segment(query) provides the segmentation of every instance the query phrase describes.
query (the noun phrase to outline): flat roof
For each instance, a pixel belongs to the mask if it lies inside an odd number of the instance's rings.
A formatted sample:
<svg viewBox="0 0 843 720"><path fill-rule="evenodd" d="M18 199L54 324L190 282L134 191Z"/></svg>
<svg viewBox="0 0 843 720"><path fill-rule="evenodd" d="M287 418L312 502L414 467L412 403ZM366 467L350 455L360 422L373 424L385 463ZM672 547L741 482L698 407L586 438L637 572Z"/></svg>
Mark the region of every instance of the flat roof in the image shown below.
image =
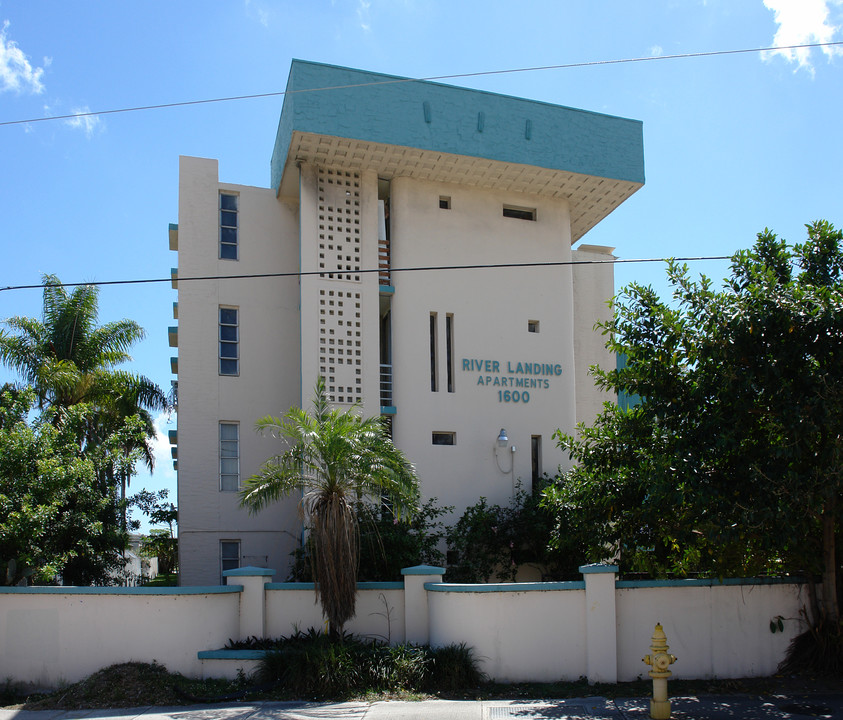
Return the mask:
<svg viewBox="0 0 843 720"><path fill-rule="evenodd" d="M356 170L373 169L386 178L398 173L447 182L467 183L564 198L570 200L574 241L644 184L643 133L642 122L532 100L307 61L293 59L271 162L272 187L281 195L296 195L299 185L295 162L309 162L322 166Z"/></svg>

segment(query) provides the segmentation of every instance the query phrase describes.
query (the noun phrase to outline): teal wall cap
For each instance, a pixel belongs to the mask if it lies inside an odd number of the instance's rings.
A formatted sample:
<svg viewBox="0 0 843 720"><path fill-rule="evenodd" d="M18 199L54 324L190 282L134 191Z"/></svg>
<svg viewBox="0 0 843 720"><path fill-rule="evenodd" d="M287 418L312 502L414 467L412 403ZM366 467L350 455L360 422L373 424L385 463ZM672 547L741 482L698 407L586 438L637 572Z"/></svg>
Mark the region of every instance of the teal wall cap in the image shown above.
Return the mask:
<svg viewBox="0 0 843 720"><path fill-rule="evenodd" d="M724 586L747 586L787 584L802 585L807 581L802 578L792 577L784 577L780 578L702 578L647 580L638 580L616 581L616 589L651 588L715 587Z"/></svg>
<svg viewBox="0 0 843 720"><path fill-rule="evenodd" d="M267 652L263 650L230 650L222 649L220 650L199 651L197 654L199 660L213 659L226 660L261 660Z"/></svg>
<svg viewBox="0 0 843 720"><path fill-rule="evenodd" d="M383 296L390 295L394 295L395 291L394 286L390 285L379 285L379 294Z"/></svg>
<svg viewBox="0 0 843 720"><path fill-rule="evenodd" d="M243 586L237 585L229 585L227 586L197 586L175 587L92 587L60 586L0 587L0 594L20 594L37 595L41 594L94 595L147 596L152 595L178 595L189 596L213 594L228 594L239 593L243 591Z"/></svg>
<svg viewBox="0 0 843 720"><path fill-rule="evenodd" d="M307 133L520 164L644 184L643 127L639 121L542 102L443 84L294 59L291 64L271 162L271 185L278 193L294 133ZM483 113L482 127L478 129L478 113Z"/></svg>
<svg viewBox="0 0 843 720"><path fill-rule="evenodd" d="M264 587L268 590L282 591L285 590L315 590L315 584L311 582L283 582L281 583L267 583ZM374 590L400 590L404 588L404 582L396 581L398 582L358 582L357 587L359 591Z"/></svg>
<svg viewBox="0 0 843 720"><path fill-rule="evenodd" d="M169 223L168 231L172 232L174 231L178 231L178 224L176 223Z"/></svg>
<svg viewBox="0 0 843 720"><path fill-rule="evenodd" d="M238 568L225 571L222 573L224 577L237 577L260 576L274 576L276 570L265 568L261 568L250 566L245 566L247 567Z"/></svg>
<svg viewBox="0 0 843 720"><path fill-rule="evenodd" d="M309 590L313 591L315 588L315 583L309 582L275 582L265 584L265 589L270 590Z"/></svg>
<svg viewBox="0 0 843 720"><path fill-rule="evenodd" d="M512 593L523 592L585 590L585 581L564 581L562 582L541 582L470 584L448 583L425 583L424 588L429 591L442 592L478 593L507 592Z"/></svg>
<svg viewBox="0 0 843 720"><path fill-rule="evenodd" d="M445 568L427 565L412 566L414 567L404 568L401 571L402 575L444 575L446 571Z"/></svg>
<svg viewBox="0 0 843 720"><path fill-rule="evenodd" d="M618 573L618 566L604 563L594 563L581 566L578 569L580 573L584 574L607 573Z"/></svg>
<svg viewBox="0 0 843 720"><path fill-rule="evenodd" d="M390 406L381 406L380 411L380 415L393 415L397 414L397 410L396 406Z"/></svg>

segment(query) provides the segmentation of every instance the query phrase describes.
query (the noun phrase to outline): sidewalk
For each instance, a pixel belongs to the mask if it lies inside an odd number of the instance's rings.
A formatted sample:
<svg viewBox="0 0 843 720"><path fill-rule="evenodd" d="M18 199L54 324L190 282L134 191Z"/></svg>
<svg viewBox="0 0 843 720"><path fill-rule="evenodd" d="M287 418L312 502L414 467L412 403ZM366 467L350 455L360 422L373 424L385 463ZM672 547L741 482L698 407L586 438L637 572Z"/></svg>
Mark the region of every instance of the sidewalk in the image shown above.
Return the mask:
<svg viewBox="0 0 843 720"><path fill-rule="evenodd" d="M0 710L0 720L70 720L81 718L132 720L137 717L146 720L413 720L417 718L443 720L503 720L507 718L533 719L606 720L648 720L650 703L647 698L614 699L590 697L561 700L518 700L460 701L432 700L415 702L393 701L329 703L281 702L134 708L107 710L34 711ZM843 687L840 694L803 696L783 695L764 697L744 695L706 695L672 698L672 717L681 720L771 720L819 717L843 720Z"/></svg>

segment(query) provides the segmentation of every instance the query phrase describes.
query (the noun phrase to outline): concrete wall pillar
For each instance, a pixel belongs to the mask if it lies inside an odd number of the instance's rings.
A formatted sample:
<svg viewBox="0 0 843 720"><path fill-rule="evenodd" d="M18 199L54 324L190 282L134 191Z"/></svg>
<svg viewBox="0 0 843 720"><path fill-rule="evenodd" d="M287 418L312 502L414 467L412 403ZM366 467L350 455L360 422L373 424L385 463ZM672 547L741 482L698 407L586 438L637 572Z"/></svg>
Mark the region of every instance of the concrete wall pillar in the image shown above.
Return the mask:
<svg viewBox="0 0 843 720"><path fill-rule="evenodd" d="M615 579L619 568L615 565L597 563L578 567L583 576L585 583L586 607L586 634L587 678L589 683L616 683L618 676L616 607L615 598Z"/></svg>
<svg viewBox="0 0 843 720"><path fill-rule="evenodd" d="M426 583L441 583L446 569L440 567L421 565L402 569L404 580L405 626L405 642L423 645L428 644L430 639L430 626L428 600L427 592L424 587Z"/></svg>
<svg viewBox="0 0 843 720"><path fill-rule="evenodd" d="M271 581L275 571L271 569L252 567L244 567L222 572L224 577L242 586L243 590L240 595L239 614L240 639L244 640L253 636L260 638L265 637L266 629L266 598L265 585Z"/></svg>

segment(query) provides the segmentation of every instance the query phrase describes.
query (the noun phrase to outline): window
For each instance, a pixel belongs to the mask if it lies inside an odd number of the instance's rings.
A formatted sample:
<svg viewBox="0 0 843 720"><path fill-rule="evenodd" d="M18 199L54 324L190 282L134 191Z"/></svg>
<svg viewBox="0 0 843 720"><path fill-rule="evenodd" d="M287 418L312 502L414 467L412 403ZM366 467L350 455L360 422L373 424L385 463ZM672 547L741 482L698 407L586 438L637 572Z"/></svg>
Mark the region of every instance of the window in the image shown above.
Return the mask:
<svg viewBox="0 0 843 720"><path fill-rule="evenodd" d="M453 314L450 313L446 315L446 358L447 380L447 392L454 393L454 374L453 351Z"/></svg>
<svg viewBox="0 0 843 720"><path fill-rule="evenodd" d="M539 333L540 329L540 325L539 321L535 320L528 320L528 332L533 333Z"/></svg>
<svg viewBox="0 0 843 720"><path fill-rule="evenodd" d="M239 375L239 312L237 308L219 307L219 375Z"/></svg>
<svg viewBox="0 0 843 720"><path fill-rule="evenodd" d="M238 196L233 194L220 193L219 197L220 215L220 238L219 257L223 259L238 260Z"/></svg>
<svg viewBox="0 0 843 720"><path fill-rule="evenodd" d="M232 570L240 567L240 540L220 540L220 584L224 585L227 584L227 580L222 573L228 570Z"/></svg>
<svg viewBox="0 0 843 720"><path fill-rule="evenodd" d="M220 490L237 492L240 488L239 457L239 423L219 422Z"/></svg>
<svg viewBox="0 0 843 720"><path fill-rule="evenodd" d="M432 434L432 445L456 445L456 432L450 432L434 431Z"/></svg>
<svg viewBox="0 0 843 720"><path fill-rule="evenodd" d="M437 320L437 313L430 313L430 384L432 392L438 392L439 388L438 383L438 365Z"/></svg>
<svg viewBox="0 0 843 720"><path fill-rule="evenodd" d="M439 209L451 209L451 198L448 196L439 196Z"/></svg>
<svg viewBox="0 0 843 720"><path fill-rule="evenodd" d="M518 206L503 205L503 217L534 221L536 220L536 208L516 207Z"/></svg>
<svg viewBox="0 0 843 720"><path fill-rule="evenodd" d="M533 435L531 438L531 458L532 480L532 489L535 493L539 485L542 473L541 452L542 439L540 435Z"/></svg>

